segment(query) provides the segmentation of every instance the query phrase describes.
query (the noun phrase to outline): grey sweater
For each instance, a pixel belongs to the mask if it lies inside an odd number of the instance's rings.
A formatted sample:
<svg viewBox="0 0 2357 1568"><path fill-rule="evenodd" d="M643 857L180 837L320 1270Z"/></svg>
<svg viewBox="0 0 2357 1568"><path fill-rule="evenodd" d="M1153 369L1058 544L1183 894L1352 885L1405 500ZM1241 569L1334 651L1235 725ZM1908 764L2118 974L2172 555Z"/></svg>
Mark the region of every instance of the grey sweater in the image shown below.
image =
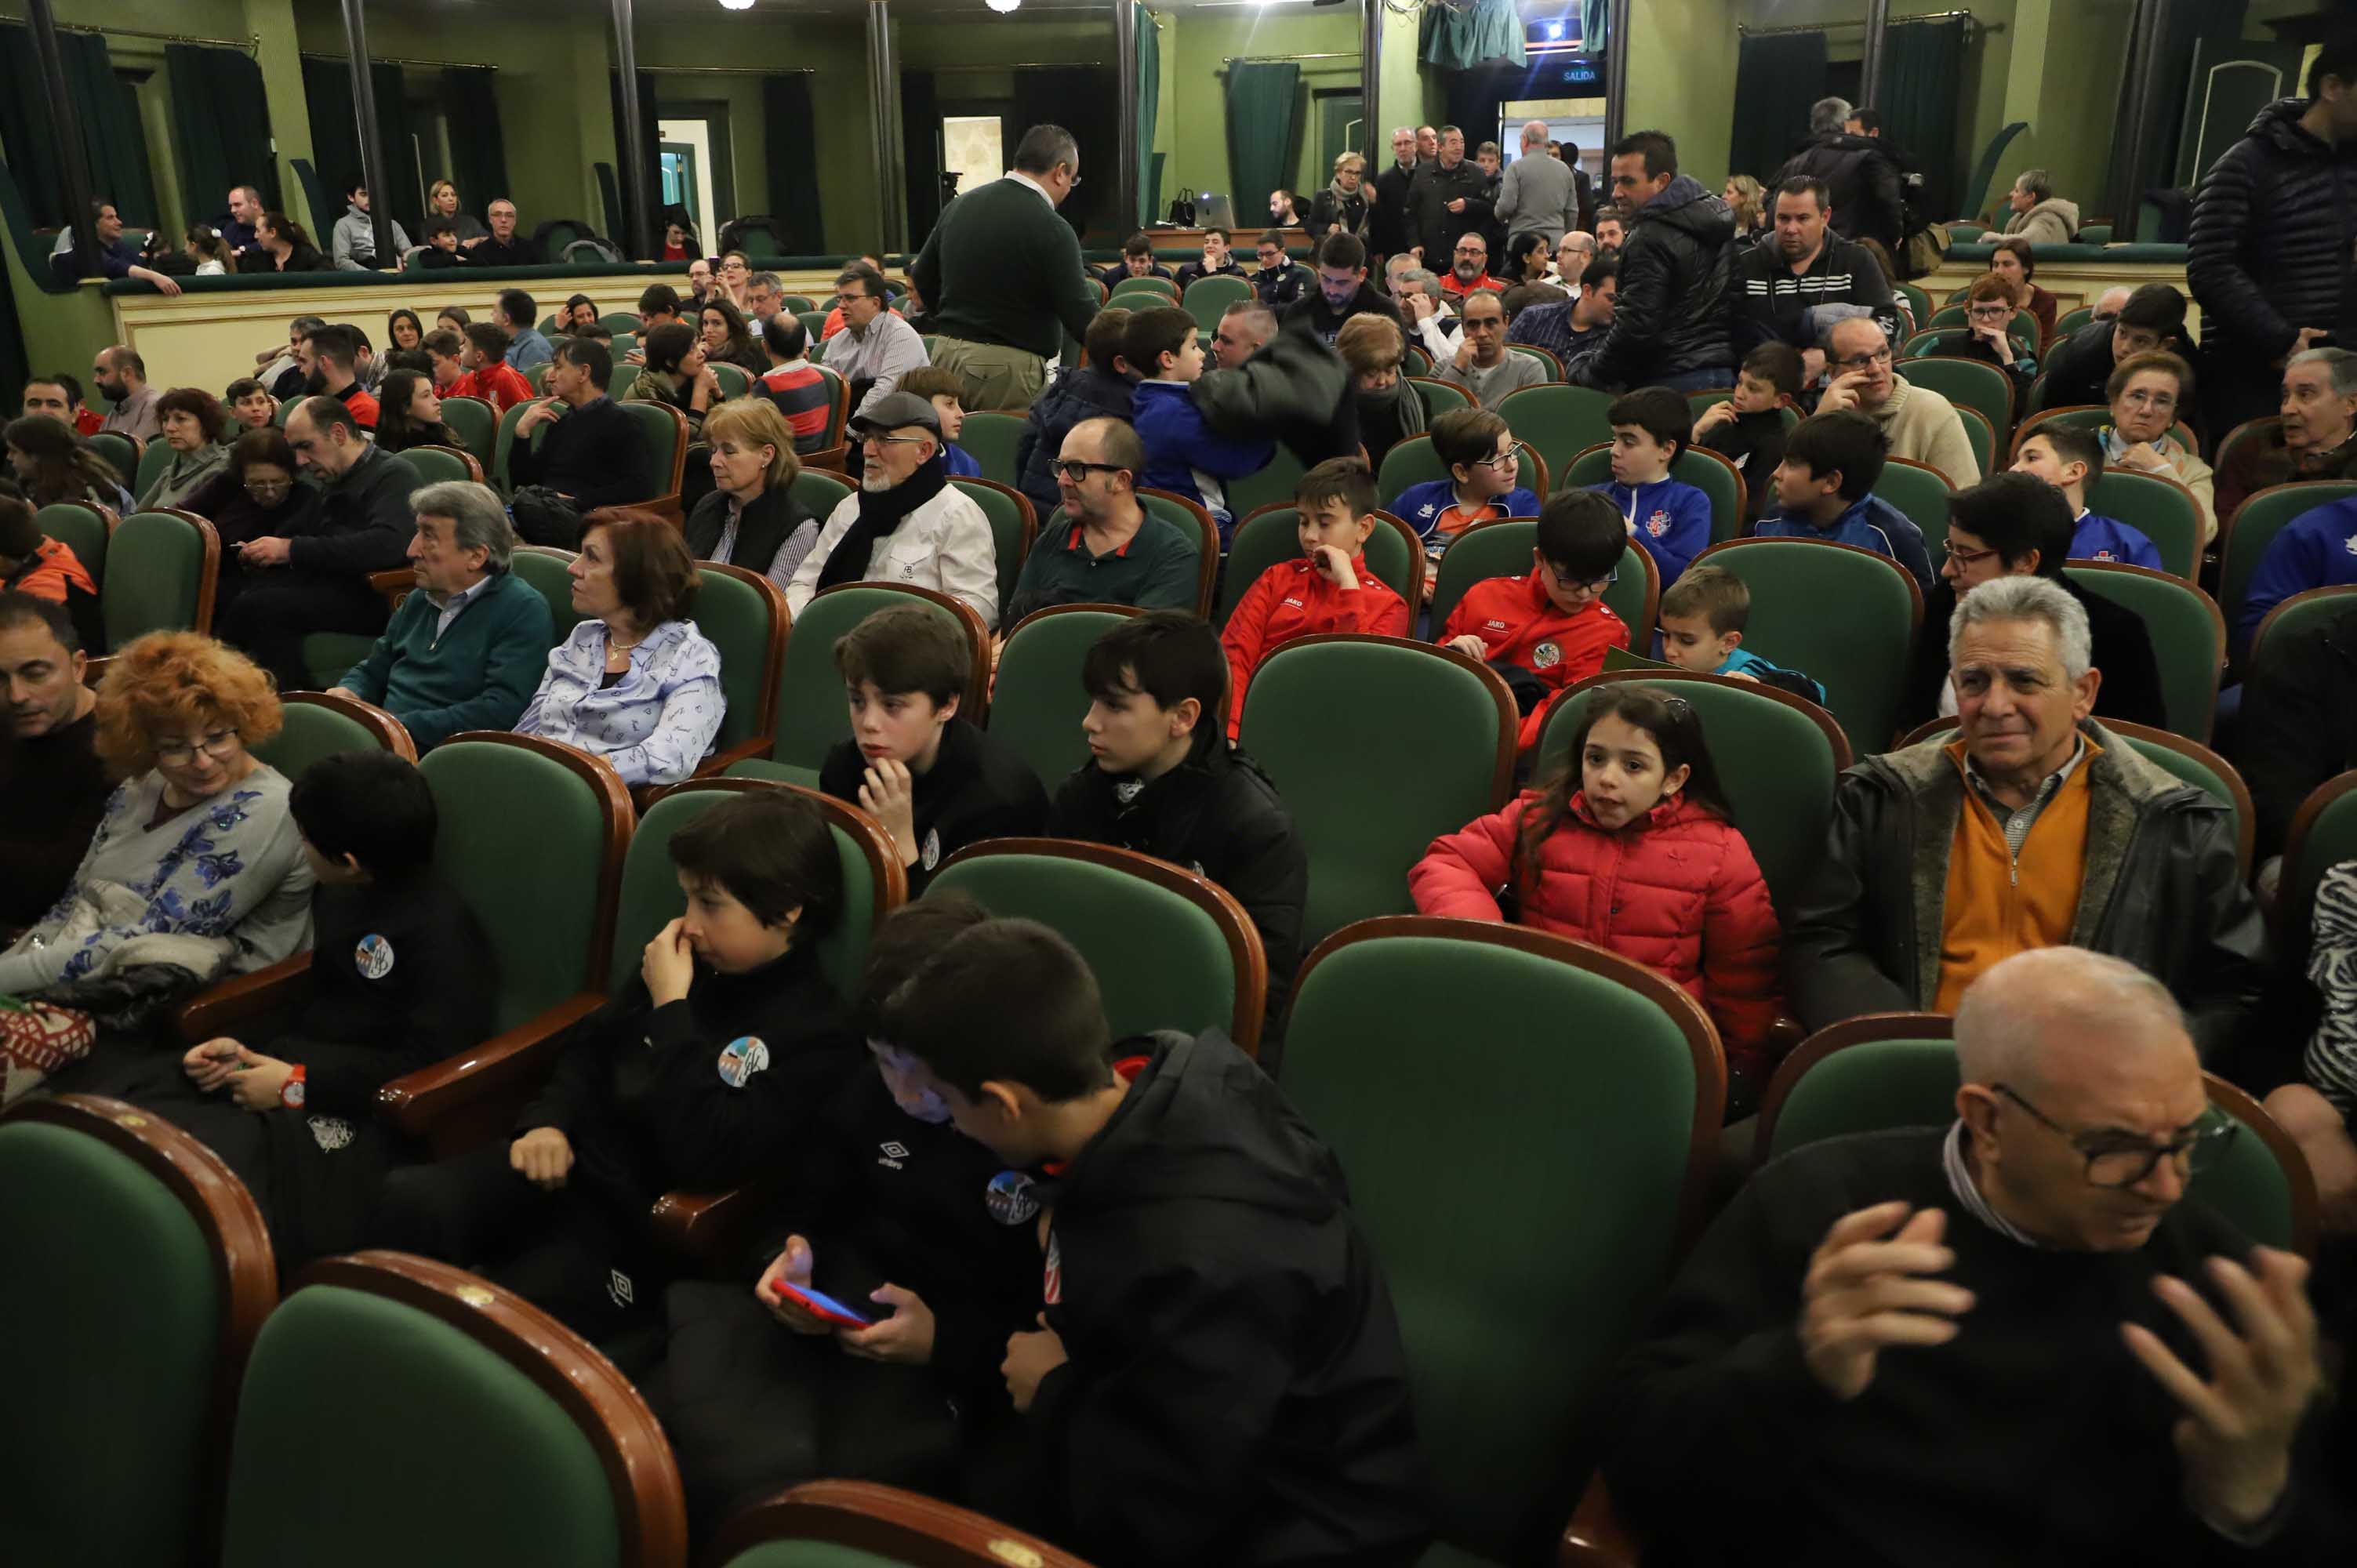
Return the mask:
<svg viewBox="0 0 2357 1568"><path fill-rule="evenodd" d="M1545 153L1528 153L1510 163L1503 172L1495 210L1498 218L1507 223L1510 238L1534 231L1544 233L1552 248L1565 232L1577 227L1577 205L1573 171L1568 164Z"/></svg>
<svg viewBox="0 0 2357 1568"><path fill-rule="evenodd" d="M391 257L380 257L375 254L375 233L371 216L353 204L333 227L332 255L337 270L368 270L398 266L404 254L411 248L411 242L397 221L391 222L396 253Z"/></svg>

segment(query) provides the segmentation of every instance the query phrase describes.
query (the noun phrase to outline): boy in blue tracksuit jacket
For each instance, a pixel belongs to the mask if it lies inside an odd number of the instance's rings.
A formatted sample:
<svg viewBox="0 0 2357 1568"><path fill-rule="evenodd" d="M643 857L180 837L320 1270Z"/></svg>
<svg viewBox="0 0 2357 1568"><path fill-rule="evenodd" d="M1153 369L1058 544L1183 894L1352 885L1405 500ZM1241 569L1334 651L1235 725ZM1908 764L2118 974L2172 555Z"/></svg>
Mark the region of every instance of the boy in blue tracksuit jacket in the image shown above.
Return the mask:
<svg viewBox="0 0 2357 1568"><path fill-rule="evenodd" d="M1424 591L1429 599L1441 554L1458 533L1480 522L1506 518L1537 518L1543 503L1534 491L1517 483L1520 466L1517 446L1502 416L1491 410L1469 406L1439 415L1428 432L1435 455L1450 477L1407 487L1393 500L1391 510L1412 527L1424 543L1429 565Z"/></svg>
<svg viewBox="0 0 2357 1568"><path fill-rule="evenodd" d="M1195 318L1184 308L1168 307L1139 311L1130 318L1124 358L1147 376L1134 392L1133 424L1146 451L1145 486L1167 490L1203 504L1218 526L1222 553L1232 536L1233 519L1221 481L1253 475L1272 461L1275 448L1273 441L1247 442L1218 435L1210 428L1192 400L1192 386L1204 367Z"/></svg>
<svg viewBox="0 0 2357 1568"><path fill-rule="evenodd" d="M2075 522L2069 559L2125 564L2165 571L2158 547L2144 532L2087 510L2084 498L2087 482L2104 470L2104 450L2103 440L2093 430L2047 424L2025 438L2013 470L2030 474L2061 489L2074 512Z"/></svg>
<svg viewBox="0 0 2357 1568"><path fill-rule="evenodd" d="M2233 646L2238 659L2246 649L2266 614L2285 600L2299 593L2321 587L2357 585L2357 496L2331 502L2300 514L2281 530L2264 553L2248 584L2243 608L2233 629Z"/></svg>
<svg viewBox="0 0 2357 1568"><path fill-rule="evenodd" d="M1783 460L1773 474L1781 512L1756 524L1755 536L1820 539L1869 550L1891 558L1913 575L1926 595L1934 587L1934 575L1921 532L1901 511L1870 492L1884 465L1888 444L1874 418L1855 410L1839 410L1805 419L1789 435Z"/></svg>
<svg viewBox="0 0 2357 1568"><path fill-rule="evenodd" d="M1669 478L1671 467L1691 443L1693 417L1684 395L1666 387L1645 387L1617 398L1607 410L1613 437L1609 456L1613 482L1588 487L1607 496L1624 517L1632 538L1654 557L1663 586L1674 585L1692 560L1712 542L1712 510L1707 495L1697 488Z"/></svg>

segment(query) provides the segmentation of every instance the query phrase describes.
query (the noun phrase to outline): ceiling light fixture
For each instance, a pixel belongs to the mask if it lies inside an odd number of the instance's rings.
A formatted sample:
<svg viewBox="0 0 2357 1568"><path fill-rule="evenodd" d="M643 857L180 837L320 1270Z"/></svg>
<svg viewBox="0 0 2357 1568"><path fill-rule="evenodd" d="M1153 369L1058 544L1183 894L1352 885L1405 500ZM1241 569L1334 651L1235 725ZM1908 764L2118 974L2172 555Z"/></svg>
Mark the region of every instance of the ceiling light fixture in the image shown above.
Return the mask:
<svg viewBox="0 0 2357 1568"><path fill-rule="evenodd" d="M755 0L718 0L723 8L734 11L740 11L750 9Z"/></svg>
<svg viewBox="0 0 2357 1568"><path fill-rule="evenodd" d="M1021 0L986 0L986 4L993 12L999 14L1010 14L1018 8Z"/></svg>

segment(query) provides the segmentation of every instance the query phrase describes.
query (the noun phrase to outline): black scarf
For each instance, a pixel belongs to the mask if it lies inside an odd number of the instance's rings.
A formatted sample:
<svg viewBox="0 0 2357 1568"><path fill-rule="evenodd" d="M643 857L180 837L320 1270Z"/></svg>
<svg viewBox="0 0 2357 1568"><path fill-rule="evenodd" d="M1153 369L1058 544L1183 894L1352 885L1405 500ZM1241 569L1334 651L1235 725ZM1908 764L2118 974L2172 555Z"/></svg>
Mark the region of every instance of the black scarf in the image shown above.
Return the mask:
<svg viewBox="0 0 2357 1568"><path fill-rule="evenodd" d="M939 450L901 484L888 490L859 490L857 517L823 564L817 585L819 591L838 584L865 580L874 545L893 533L908 515L938 495L947 483L942 454Z"/></svg>

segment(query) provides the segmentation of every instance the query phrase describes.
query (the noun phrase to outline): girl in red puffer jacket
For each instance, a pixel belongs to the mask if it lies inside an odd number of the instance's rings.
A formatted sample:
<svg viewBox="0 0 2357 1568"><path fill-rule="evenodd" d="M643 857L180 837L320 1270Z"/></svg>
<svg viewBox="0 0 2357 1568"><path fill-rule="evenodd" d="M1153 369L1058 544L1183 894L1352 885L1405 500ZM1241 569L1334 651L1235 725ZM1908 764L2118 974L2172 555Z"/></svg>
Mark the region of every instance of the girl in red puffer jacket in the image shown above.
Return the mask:
<svg viewBox="0 0 2357 1568"><path fill-rule="evenodd" d="M1772 1069L1766 1036L1781 1004L1780 927L1760 872L1726 803L1695 709L1656 686L1613 684L1595 690L1562 774L1497 811L1436 841L1408 875L1416 908L1423 914L1522 923L1600 946L1662 972L1701 1002L1718 1028L1728 1063L1730 1114L1746 1112Z"/></svg>

